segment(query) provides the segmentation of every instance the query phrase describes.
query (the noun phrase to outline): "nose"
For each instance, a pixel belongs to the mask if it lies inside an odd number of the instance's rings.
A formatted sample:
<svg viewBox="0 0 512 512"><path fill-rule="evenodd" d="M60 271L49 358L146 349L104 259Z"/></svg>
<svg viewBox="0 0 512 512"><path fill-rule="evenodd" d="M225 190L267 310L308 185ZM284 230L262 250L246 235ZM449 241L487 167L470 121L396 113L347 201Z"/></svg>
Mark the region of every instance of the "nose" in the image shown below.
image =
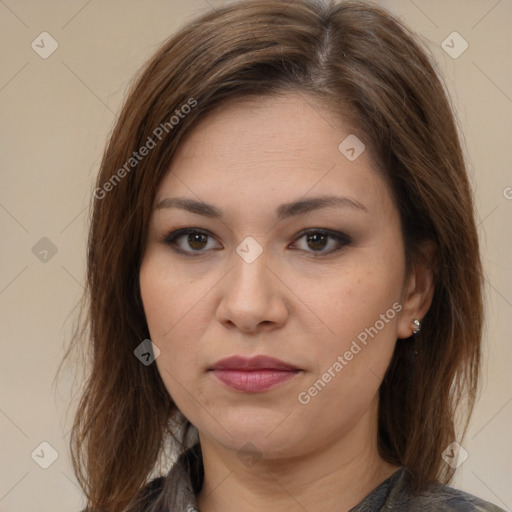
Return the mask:
<svg viewBox="0 0 512 512"><path fill-rule="evenodd" d="M283 292L286 288L278 277L277 272L269 267L264 251L255 261L248 263L234 253L234 267L222 281L221 297L216 314L217 319L225 328L236 328L248 333L265 332L282 327L286 322L289 313Z"/></svg>

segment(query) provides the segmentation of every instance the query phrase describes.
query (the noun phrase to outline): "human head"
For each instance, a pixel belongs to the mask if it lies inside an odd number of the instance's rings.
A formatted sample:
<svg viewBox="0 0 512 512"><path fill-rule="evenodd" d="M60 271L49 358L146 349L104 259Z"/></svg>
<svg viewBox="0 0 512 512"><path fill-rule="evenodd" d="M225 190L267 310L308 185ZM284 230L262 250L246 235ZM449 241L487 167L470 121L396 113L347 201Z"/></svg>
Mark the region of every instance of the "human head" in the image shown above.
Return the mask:
<svg viewBox="0 0 512 512"><path fill-rule="evenodd" d="M321 102L363 138L377 170L389 182L402 222L407 271L426 254L420 250L427 241L435 248L426 264L432 266L437 287L419 335L398 344L380 391L379 443L382 455L391 462L409 467L419 483L435 480L449 481L451 469L443 464L440 454L454 438L454 403L465 389L471 406L475 391L482 320L481 273L471 195L457 132L447 96L428 57L405 27L383 10L360 2L346 2L329 6L305 1L290 2L254 1L228 5L193 22L166 42L144 69L128 97L104 155L97 184L89 246L88 277L93 365L72 436L75 443L87 440L88 469L83 472L93 500L125 501L142 483L157 459L174 406L154 364L145 368L133 355L133 350L149 336L138 281L155 194L181 141L210 111L237 96L268 96L277 92L298 91ZM140 472L135 475L126 460L138 459ZM74 460L81 461L77 445Z"/></svg>

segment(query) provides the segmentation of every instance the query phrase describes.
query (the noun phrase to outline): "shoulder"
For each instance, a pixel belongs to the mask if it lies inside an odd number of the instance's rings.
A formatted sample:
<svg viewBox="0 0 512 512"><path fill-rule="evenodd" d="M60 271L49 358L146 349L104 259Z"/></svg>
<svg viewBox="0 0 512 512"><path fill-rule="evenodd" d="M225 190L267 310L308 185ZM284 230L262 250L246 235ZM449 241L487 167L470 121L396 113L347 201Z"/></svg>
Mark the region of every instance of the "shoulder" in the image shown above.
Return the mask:
<svg viewBox="0 0 512 512"><path fill-rule="evenodd" d="M128 512L141 512L150 510L153 511L161 508L161 502L165 485L165 477L161 476L150 481L141 489L138 496L139 496L134 507L130 508Z"/></svg>
<svg viewBox="0 0 512 512"><path fill-rule="evenodd" d="M431 512L453 512L457 511L470 512L505 512L505 510L493 504L464 491L447 486L438 484L418 494L411 494L405 493L397 497L397 504L402 505L404 510ZM399 505L396 510L403 510Z"/></svg>
<svg viewBox="0 0 512 512"><path fill-rule="evenodd" d="M447 486L439 486L423 494L416 498L418 506L430 506L430 510L436 510L449 512L453 511L482 512L505 512L504 510L493 504L475 496L460 490Z"/></svg>
<svg viewBox="0 0 512 512"><path fill-rule="evenodd" d="M145 497L155 496L159 495L162 491L164 487L165 479L164 475L159 477L152 480L144 486L141 492Z"/></svg>
<svg viewBox="0 0 512 512"><path fill-rule="evenodd" d="M145 485L144 489L145 489L149 492L160 489L163 487L165 480L165 476L161 476L159 477L154 479Z"/></svg>

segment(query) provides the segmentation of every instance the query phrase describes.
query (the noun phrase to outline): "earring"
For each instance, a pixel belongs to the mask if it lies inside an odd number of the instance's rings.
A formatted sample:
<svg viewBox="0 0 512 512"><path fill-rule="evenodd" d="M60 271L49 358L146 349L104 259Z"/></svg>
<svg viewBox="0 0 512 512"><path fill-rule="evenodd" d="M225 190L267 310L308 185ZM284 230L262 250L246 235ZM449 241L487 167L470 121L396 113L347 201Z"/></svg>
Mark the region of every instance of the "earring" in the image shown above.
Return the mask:
<svg viewBox="0 0 512 512"><path fill-rule="evenodd" d="M413 321L412 319L412 328L413 334L417 334L421 329L421 323L418 319L414 319Z"/></svg>

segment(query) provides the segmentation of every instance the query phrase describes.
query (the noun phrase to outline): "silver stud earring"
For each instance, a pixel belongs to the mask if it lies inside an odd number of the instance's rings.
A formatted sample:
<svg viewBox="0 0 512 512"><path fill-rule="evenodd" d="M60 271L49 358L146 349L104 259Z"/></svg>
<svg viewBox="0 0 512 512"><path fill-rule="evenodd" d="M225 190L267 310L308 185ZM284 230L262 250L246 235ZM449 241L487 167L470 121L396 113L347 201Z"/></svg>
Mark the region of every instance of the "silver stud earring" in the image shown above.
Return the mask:
<svg viewBox="0 0 512 512"><path fill-rule="evenodd" d="M412 328L413 334L417 334L421 329L421 324L420 320L416 319L413 319L412 322Z"/></svg>

